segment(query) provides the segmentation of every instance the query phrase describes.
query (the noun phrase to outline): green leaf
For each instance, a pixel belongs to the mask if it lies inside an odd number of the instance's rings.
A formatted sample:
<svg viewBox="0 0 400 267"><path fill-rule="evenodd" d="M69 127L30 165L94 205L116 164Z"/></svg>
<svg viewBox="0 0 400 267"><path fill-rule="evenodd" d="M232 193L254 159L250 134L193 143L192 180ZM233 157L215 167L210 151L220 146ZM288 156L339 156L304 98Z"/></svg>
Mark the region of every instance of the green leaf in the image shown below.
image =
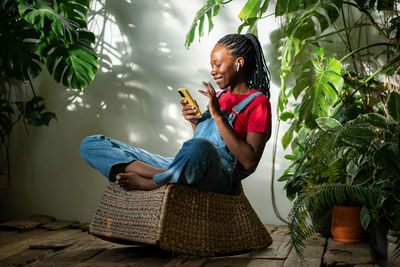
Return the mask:
<svg viewBox="0 0 400 267"><path fill-rule="evenodd" d="M389 114L395 121L400 122L400 93L395 91L392 91L389 96L388 98L387 105L388 112Z"/></svg>
<svg viewBox="0 0 400 267"><path fill-rule="evenodd" d="M46 67L55 80L69 87L82 90L89 85L94 78L98 68L98 61L97 56L93 49L87 46L83 42L80 41L67 47L64 43L56 42L47 45L48 47L41 49L47 53L44 55L46 59Z"/></svg>
<svg viewBox="0 0 400 267"><path fill-rule="evenodd" d="M204 34L204 27L203 29L204 25L204 16L200 18L199 22L199 26L198 31L199 37L202 37Z"/></svg>
<svg viewBox="0 0 400 267"><path fill-rule="evenodd" d="M372 141L376 138L375 134L371 129L363 127L359 127L350 125L346 125L342 131L340 132L339 137L345 142L355 147L363 147L370 146Z"/></svg>
<svg viewBox="0 0 400 267"><path fill-rule="evenodd" d="M298 158L292 155L288 154L289 155L285 155L284 158L288 160L294 161L298 160Z"/></svg>
<svg viewBox="0 0 400 267"><path fill-rule="evenodd" d="M299 112L299 117L300 121L304 121L311 130L317 126L315 120L320 117L329 117L333 106L337 102L338 93L341 89L343 85L343 79L340 74L340 62L333 58L328 57L325 65L319 61L313 60L304 65L303 71L297 79L296 81L296 85L293 90L294 97L297 99L301 92L306 91L301 101Z"/></svg>
<svg viewBox="0 0 400 267"><path fill-rule="evenodd" d="M280 116L280 120L284 121L288 121L286 120L290 119L294 118L294 114L291 112L283 112Z"/></svg>
<svg viewBox="0 0 400 267"><path fill-rule="evenodd" d="M219 6L224 4L222 0L206 0L203 6L198 10L189 30L187 34L186 33L185 46L188 49L193 41L194 41L195 36L195 32L199 21L200 23L202 19L203 21L205 16L207 13L208 18L209 28L209 32L213 29L212 14L212 10L214 10L214 17L219 11Z"/></svg>
<svg viewBox="0 0 400 267"><path fill-rule="evenodd" d="M276 6L275 9L275 15L276 17L281 16L285 14L287 9L288 3L289 0L277 0Z"/></svg>
<svg viewBox="0 0 400 267"><path fill-rule="evenodd" d="M243 8L239 14L238 17L243 21L249 22L249 18L252 18L257 17L261 3L261 0L248 0Z"/></svg>
<svg viewBox="0 0 400 267"><path fill-rule="evenodd" d="M365 231L367 229L371 220L369 211L368 210L366 207L362 207L361 211L360 216L361 223Z"/></svg>
<svg viewBox="0 0 400 267"><path fill-rule="evenodd" d="M294 126L294 124L292 124L282 138L282 140L281 140L283 148L286 149L287 147L291 142L293 138Z"/></svg>
<svg viewBox="0 0 400 267"><path fill-rule="evenodd" d="M36 29L46 36L53 36L59 40L68 43L72 43L78 39L78 35L77 30L80 24L70 19L68 19L59 14L53 9L49 6L43 2L36 2L32 5L22 3L18 5L18 10L21 16Z"/></svg>
<svg viewBox="0 0 400 267"><path fill-rule="evenodd" d="M317 118L316 121L319 127L323 130L329 132L334 132L339 130L343 128L340 122L335 119L327 117L320 117L322 118Z"/></svg>

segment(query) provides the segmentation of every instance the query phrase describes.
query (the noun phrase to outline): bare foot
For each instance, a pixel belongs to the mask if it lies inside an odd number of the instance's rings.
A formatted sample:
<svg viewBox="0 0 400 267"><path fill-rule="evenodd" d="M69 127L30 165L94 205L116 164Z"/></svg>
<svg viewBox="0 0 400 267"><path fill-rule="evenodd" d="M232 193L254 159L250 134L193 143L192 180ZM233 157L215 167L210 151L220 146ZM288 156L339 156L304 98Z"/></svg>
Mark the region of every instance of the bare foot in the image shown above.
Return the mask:
<svg viewBox="0 0 400 267"><path fill-rule="evenodd" d="M148 179L140 176L134 173L119 173L116 177L116 183L122 188L127 191L134 190L153 190L158 188L162 186L155 183L152 179Z"/></svg>

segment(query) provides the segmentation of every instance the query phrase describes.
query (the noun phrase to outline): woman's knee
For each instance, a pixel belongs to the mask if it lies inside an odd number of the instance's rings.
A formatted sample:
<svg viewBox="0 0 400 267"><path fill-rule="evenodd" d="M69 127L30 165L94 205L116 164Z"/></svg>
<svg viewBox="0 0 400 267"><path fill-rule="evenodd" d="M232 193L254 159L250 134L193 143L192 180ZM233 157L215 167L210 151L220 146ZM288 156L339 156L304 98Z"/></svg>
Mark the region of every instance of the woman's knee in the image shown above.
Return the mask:
<svg viewBox="0 0 400 267"><path fill-rule="evenodd" d="M104 141L106 137L103 135L91 135L93 136L88 136L84 138L80 145L80 149L79 150L82 158L86 158L87 154L94 149L99 146L99 142L104 142Z"/></svg>
<svg viewBox="0 0 400 267"><path fill-rule="evenodd" d="M217 148L209 141L205 139L201 138L195 138L185 142L184 147L187 151L186 152L191 155L190 156L191 158L195 160L199 159L203 159L206 157L214 157L219 155Z"/></svg>

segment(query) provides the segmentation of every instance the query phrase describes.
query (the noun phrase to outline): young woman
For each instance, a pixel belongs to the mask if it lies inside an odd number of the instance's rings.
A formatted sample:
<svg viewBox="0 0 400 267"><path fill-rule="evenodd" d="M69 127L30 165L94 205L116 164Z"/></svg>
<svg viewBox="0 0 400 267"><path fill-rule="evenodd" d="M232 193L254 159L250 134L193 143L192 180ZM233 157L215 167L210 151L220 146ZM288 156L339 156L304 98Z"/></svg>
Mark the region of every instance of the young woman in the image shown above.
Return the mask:
<svg viewBox="0 0 400 267"><path fill-rule="evenodd" d="M257 38L251 34L229 34L219 40L210 55L211 73L216 83L222 91L216 92L210 83L203 82L205 89L198 92L209 98L208 110L200 116L196 116L197 110L182 100L182 113L185 119L191 123L194 133L193 138L183 144L182 148L174 158L163 157L128 145L113 139L100 135L86 137L80 147L81 156L87 163L98 170L111 181L114 181L125 190L152 190L169 183L188 184L198 188L221 193L230 193L233 187L255 170L260 160L266 143L270 136L271 126L271 110L269 100L270 74L265 62L261 46Z"/></svg>

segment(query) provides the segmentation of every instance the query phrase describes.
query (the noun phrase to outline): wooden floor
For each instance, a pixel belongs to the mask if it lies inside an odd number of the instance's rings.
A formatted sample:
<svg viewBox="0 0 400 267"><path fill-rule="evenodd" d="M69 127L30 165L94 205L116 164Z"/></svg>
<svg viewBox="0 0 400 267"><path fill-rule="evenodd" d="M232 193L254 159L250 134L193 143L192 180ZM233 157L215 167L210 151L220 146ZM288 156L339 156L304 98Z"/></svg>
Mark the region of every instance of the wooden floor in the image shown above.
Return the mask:
<svg viewBox="0 0 400 267"><path fill-rule="evenodd" d="M369 267L386 266L385 262L377 262L374 258L373 253L367 243L339 243L321 236L317 236L306 241L305 257L303 261L299 262L294 251L289 251L287 231L287 227L283 226L265 225L273 238L273 244L265 250L232 256L205 258L181 255L174 255L151 246L130 246L111 243L94 237L87 232L89 226L75 221L57 221L53 218L48 216L34 216L24 219L11 221L0 224L0 266L24 266L28 265L37 266L172 266L277 266L346 266Z"/></svg>

